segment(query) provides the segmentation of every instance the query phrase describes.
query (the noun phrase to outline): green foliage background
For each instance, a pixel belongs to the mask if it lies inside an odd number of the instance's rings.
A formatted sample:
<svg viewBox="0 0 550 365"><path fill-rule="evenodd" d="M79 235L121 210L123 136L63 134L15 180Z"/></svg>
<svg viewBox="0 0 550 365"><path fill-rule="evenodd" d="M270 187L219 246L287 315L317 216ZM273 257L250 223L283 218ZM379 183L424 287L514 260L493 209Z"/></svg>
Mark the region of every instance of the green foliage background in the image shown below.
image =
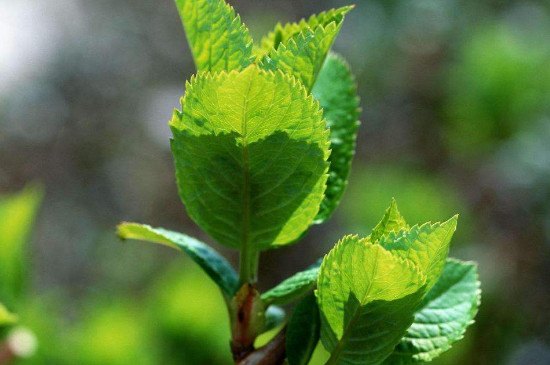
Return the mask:
<svg viewBox="0 0 550 365"><path fill-rule="evenodd" d="M120 244L112 237L112 227L122 219L140 221L189 233L211 243L191 221L177 198L167 123L184 90L184 83L195 69L173 2L148 0L84 1L53 0L34 6L31 1L0 2L0 14L7 14L2 36L14 41L0 46L0 54L5 55L0 90L0 191L5 194L18 192L30 181L40 180L46 192L24 262L32 270L26 274L17 312L21 323L34 329L41 345L35 357L21 364L221 364L228 363L226 315L220 293L196 265L170 250L139 244ZM440 365L550 363L550 152L547 141L550 136L550 45L550 7L547 1L408 0L404 1L360 0L348 15L334 48L348 59L357 80L362 109L360 133L349 186L333 218L324 226L314 227L302 243L263 255L260 284L265 290L297 270L306 268L346 233L367 234L393 196L411 225L460 213L460 223L451 252L453 257L478 260L484 293L483 305L465 340L436 362ZM320 11L350 3L339 1L240 1L230 2L246 21L256 40L278 21L294 21ZM325 354L318 349L313 362L320 365ZM235 265L235 256L219 247Z"/></svg>

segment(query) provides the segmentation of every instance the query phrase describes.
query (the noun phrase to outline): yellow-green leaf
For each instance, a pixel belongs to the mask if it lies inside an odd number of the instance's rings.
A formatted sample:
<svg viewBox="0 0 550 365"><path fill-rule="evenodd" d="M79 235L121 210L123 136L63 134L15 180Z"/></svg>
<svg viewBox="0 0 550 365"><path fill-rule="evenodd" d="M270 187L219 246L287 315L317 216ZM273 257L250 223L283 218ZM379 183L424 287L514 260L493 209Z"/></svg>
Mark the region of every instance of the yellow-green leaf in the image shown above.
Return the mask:
<svg viewBox="0 0 550 365"><path fill-rule="evenodd" d="M322 323L321 332L322 343L331 354L330 360L326 364L355 364L359 365L378 364L390 354L413 321L415 311L421 302L426 290L426 276L410 261L401 259L382 247L355 236L345 236L324 259L319 276L317 294Z"/></svg>
<svg viewBox="0 0 550 365"><path fill-rule="evenodd" d="M0 304L0 327L2 327L13 324L17 322L17 316L9 312L1 302Z"/></svg>
<svg viewBox="0 0 550 365"><path fill-rule="evenodd" d="M252 39L246 26L242 24L239 16L235 14L235 10L223 0L176 0L176 4L185 29L186 34L198 71L222 71L239 70L244 68L253 62L252 49Z"/></svg>
<svg viewBox="0 0 550 365"><path fill-rule="evenodd" d="M37 211L43 196L43 191L40 187L34 186L30 186L17 194L0 198L0 295L3 300L12 301L18 297L21 291L24 278L25 270L24 264L25 258L26 248Z"/></svg>
<svg viewBox="0 0 550 365"><path fill-rule="evenodd" d="M193 220L221 244L240 250L262 250L293 242L312 224L324 195L327 174L329 149L328 135L319 105L300 83L279 71L267 72L252 65L240 72L210 74L201 72L187 84L186 94L182 101L182 112L176 111L170 124L173 133L172 150L174 156L179 194Z"/></svg>
<svg viewBox="0 0 550 365"><path fill-rule="evenodd" d="M405 229L397 232L392 232L381 237L378 242L382 246L396 255L404 259L412 261L427 276L427 283L428 291L434 285L442 273L449 250L450 242L455 231L456 231L458 216L455 216L445 222L432 224L426 223L420 226L416 225L409 230Z"/></svg>
<svg viewBox="0 0 550 365"><path fill-rule="evenodd" d="M303 21L297 24L291 24L284 27L280 26L262 42L263 46L268 48L272 45L271 49L261 58L259 63L261 67L267 70L275 70L279 69L294 76L303 83L308 91L312 89L327 55L341 27L345 14L353 7L344 7L318 16L314 16L307 22Z"/></svg>
<svg viewBox="0 0 550 365"><path fill-rule="evenodd" d="M397 233L401 230L408 231L409 227L402 215L400 213L398 209L396 200L392 198L391 205L387 209L382 219L375 227L372 232L369 239L373 242L377 242L380 238L393 232Z"/></svg>

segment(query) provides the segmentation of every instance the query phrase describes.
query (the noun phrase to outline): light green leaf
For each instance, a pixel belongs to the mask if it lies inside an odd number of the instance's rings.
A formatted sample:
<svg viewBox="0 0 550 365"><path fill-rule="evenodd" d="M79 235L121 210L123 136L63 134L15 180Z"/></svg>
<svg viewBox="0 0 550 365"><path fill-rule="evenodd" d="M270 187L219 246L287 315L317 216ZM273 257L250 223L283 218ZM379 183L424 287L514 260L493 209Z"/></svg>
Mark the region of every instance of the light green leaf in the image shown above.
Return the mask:
<svg viewBox="0 0 550 365"><path fill-rule="evenodd" d="M11 325L17 322L17 316L9 312L1 302L0 305L0 327Z"/></svg>
<svg viewBox="0 0 550 365"><path fill-rule="evenodd" d="M262 250L290 243L299 237L311 224L318 211L324 194L328 165L328 135L319 105L300 83L281 72L266 72L253 65L240 72L212 74L200 73L187 84L186 94L182 101L182 112L176 111L170 124L173 133L172 150L174 156L179 194L193 220L221 244L240 250Z"/></svg>
<svg viewBox="0 0 550 365"><path fill-rule="evenodd" d="M315 287L321 263L321 259L316 263L305 270L297 273L281 282L281 283L264 293L261 297L265 304L266 305L276 304L280 305L289 303L304 295L310 291Z"/></svg>
<svg viewBox="0 0 550 365"><path fill-rule="evenodd" d="M325 258L321 267L319 276L317 294L321 317L321 339L324 347L332 354L327 364L378 364L391 354L394 348L413 321L415 312L426 292L426 278L416 266L407 260L401 259L382 247L355 236L345 236Z"/></svg>
<svg viewBox="0 0 550 365"><path fill-rule="evenodd" d="M267 41L262 42L265 48L270 42L274 45L269 52L262 57L259 64L262 68L273 71L279 69L294 76L303 83L308 91L312 89L327 55L343 23L344 15L353 7L344 7L321 16L310 18L309 22L303 22L276 29Z"/></svg>
<svg viewBox="0 0 550 365"><path fill-rule="evenodd" d="M341 57L334 54L329 54L326 60L313 89L312 93L319 102L327 122L327 126L330 130L331 154L329 158L330 165L326 193L319 212L315 220L316 223L323 223L328 219L339 203L346 187L353 157L355 153L355 143L359 124L358 120L359 114L359 99L356 93L356 87L355 80L348 65Z"/></svg>
<svg viewBox="0 0 550 365"><path fill-rule="evenodd" d="M370 237L371 242L376 242L383 236L387 235L393 232L396 233L402 230L406 231L410 229L405 220L400 213L397 206L396 200L392 197L391 205L387 209L381 221L376 225L371 234Z"/></svg>
<svg viewBox="0 0 550 365"><path fill-rule="evenodd" d="M202 268L221 289L227 295L231 297L237 289L238 285L238 277L235 271L225 259L213 249L207 245L189 236L160 228L154 228L145 224L129 223L124 222L117 226L117 234L122 239L130 239L147 241L164 245L183 251Z"/></svg>
<svg viewBox="0 0 550 365"><path fill-rule="evenodd" d="M235 15L235 10L223 0L175 0L176 4L185 29L186 36L190 46L196 66L199 71L226 71L243 69L253 62L252 49L253 44L247 28L241 21L240 17Z"/></svg>
<svg viewBox="0 0 550 365"><path fill-rule="evenodd" d="M24 265L26 248L37 211L43 196L43 191L40 187L34 186L29 186L19 193L11 196L7 196L0 198L0 296L4 300L11 302L17 299L21 292L25 274L25 269Z"/></svg>
<svg viewBox="0 0 550 365"><path fill-rule="evenodd" d="M432 286L436 283L443 270L449 250L450 242L455 231L456 231L458 216L454 216L446 222L433 224L427 223L420 226L415 225L409 230L402 230L398 232L392 232L387 235L381 237L378 243L399 257L409 260L416 264L419 268L427 277L427 290L430 290Z"/></svg>
<svg viewBox="0 0 550 365"><path fill-rule="evenodd" d="M307 365L314 351L319 340L320 332L320 317L319 310L315 296L312 292L298 303L289 322L286 335L286 348L287 358L290 365Z"/></svg>
<svg viewBox="0 0 550 365"><path fill-rule="evenodd" d="M463 338L467 327L472 324L480 303L481 295L480 284L478 280L477 268L475 264L448 258L442 274L438 281L426 296L420 308L416 313L414 322L388 359L383 363L390 365L405 365L422 363L430 361L450 349L452 344Z"/></svg>
<svg viewBox="0 0 550 365"><path fill-rule="evenodd" d="M312 15L308 20L303 19L297 23L288 23L284 25L278 23L273 31L271 31L268 35L263 37L258 48L255 49L256 53L260 58L265 55L278 48L281 43L286 43L289 39L297 37L300 33L309 28L313 29L319 26L325 27L332 22L339 24L343 21L345 14L349 12L355 6L340 7L342 8L324 11L316 15Z"/></svg>

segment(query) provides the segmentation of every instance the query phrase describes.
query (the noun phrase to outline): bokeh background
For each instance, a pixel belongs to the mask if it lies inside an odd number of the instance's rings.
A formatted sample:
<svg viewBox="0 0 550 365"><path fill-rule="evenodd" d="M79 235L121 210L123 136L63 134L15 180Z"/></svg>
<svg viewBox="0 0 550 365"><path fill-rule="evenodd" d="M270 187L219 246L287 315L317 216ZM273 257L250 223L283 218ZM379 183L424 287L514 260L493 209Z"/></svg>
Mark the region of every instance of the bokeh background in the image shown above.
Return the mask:
<svg viewBox="0 0 550 365"><path fill-rule="evenodd" d="M30 241L27 263L27 283L18 310L22 323L34 330L40 343L36 355L20 364L101 365L152 364L229 364L227 315L219 291L189 260L172 250L141 243L120 243L113 234L118 221L131 220L182 231L213 243L187 216L176 192L167 124L194 66L174 3L170 0L0 0L0 192L4 195L17 193L30 183L41 184L44 194ZM483 296L477 320L462 342L436 364L550 365L550 2L542 0L358 0L333 48L348 60L356 76L362 109L358 146L346 197L329 223L313 228L301 243L262 255L260 285L264 290L323 255L346 233L368 234L394 196L410 223L441 220L460 212L459 226L450 255L479 262ZM279 21L294 21L320 11L351 3L347 1L263 0L230 0L257 39ZM235 264L237 256L220 248Z"/></svg>

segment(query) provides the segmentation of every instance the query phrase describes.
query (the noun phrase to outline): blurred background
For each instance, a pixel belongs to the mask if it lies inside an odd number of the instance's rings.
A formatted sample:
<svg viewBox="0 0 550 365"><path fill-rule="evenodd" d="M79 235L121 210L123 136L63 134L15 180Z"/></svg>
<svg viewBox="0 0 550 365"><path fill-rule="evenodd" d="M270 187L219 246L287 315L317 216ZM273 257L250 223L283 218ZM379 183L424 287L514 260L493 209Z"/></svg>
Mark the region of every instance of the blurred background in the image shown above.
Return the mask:
<svg viewBox="0 0 550 365"><path fill-rule="evenodd" d="M181 231L213 243L188 217L177 196L167 123L184 92L184 83L195 70L175 6L171 0L0 0L0 193L5 196L20 192L38 211L25 265L29 272L18 307L20 322L34 330L40 343L36 355L20 364L100 365L153 364L229 364L227 316L220 293L191 261L169 249L141 243L122 243L115 238L114 225L125 219ZM264 290L317 260L346 233L368 234L394 196L409 223L446 219L460 212L459 226L450 255L479 262L483 296L476 324L469 329L464 340L439 359L436 364L550 364L550 74L550 2L543 0L357 0L356 8L347 17L334 49L348 60L357 79L362 110L358 147L347 192L335 215L326 225L314 227L301 243L262 255L260 285ZM279 21L294 21L320 11L350 3L342 0L231 0L257 40ZM235 263L235 254L216 246Z"/></svg>

